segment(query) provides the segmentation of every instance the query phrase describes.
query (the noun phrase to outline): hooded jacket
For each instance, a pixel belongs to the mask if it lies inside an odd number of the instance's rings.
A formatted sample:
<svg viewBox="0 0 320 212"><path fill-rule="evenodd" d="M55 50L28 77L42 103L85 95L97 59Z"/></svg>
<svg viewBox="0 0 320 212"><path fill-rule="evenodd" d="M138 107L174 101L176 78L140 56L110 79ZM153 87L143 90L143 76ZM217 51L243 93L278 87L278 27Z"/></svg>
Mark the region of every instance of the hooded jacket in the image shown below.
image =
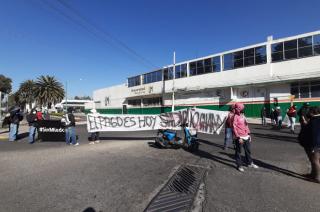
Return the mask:
<svg viewBox="0 0 320 212"><path fill-rule="evenodd" d="M235 112L233 120L233 132L235 137L238 138L243 137L247 137L250 133L250 132L245 116L240 112L244 109L244 105L241 103L236 103L235 106Z"/></svg>

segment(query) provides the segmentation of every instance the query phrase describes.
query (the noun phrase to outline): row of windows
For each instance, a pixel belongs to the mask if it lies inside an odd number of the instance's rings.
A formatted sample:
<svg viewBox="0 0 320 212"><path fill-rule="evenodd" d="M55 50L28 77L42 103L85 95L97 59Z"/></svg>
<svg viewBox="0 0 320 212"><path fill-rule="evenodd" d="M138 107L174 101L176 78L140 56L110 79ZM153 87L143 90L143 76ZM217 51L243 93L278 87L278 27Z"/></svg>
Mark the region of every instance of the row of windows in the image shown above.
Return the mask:
<svg viewBox="0 0 320 212"><path fill-rule="evenodd" d="M143 103L144 106L158 106L162 104L162 98L160 97L156 97L152 98L145 98L141 100L141 99L136 99L128 100L128 105L135 106L141 106L141 103Z"/></svg>
<svg viewBox="0 0 320 212"><path fill-rule="evenodd" d="M310 36L292 40L282 42L278 43L272 44L272 62L294 59L312 56L316 55L320 55L320 35L313 35L315 36Z"/></svg>
<svg viewBox="0 0 320 212"><path fill-rule="evenodd" d="M244 50L226 54L223 56L224 60L224 70L229 70L244 67L261 64L266 63L267 59L266 52L266 46L259 46L261 47L257 47Z"/></svg>
<svg viewBox="0 0 320 212"><path fill-rule="evenodd" d="M134 77L128 78L128 87L131 87L141 85L141 80L140 76L136 76Z"/></svg>
<svg viewBox="0 0 320 212"><path fill-rule="evenodd" d="M291 86L291 94L296 96L294 97L296 98L305 98L320 97L320 81L314 81L312 82L308 82L292 83Z"/></svg>
<svg viewBox="0 0 320 212"><path fill-rule="evenodd" d="M218 72L221 70L220 61L220 56L216 56L218 57L208 58L203 60L199 60L194 62L190 62L190 76L199 75L207 73Z"/></svg>
<svg viewBox="0 0 320 212"><path fill-rule="evenodd" d="M220 56L204 59L189 63L189 74L192 76L216 72L223 70L228 70L267 63L266 46L260 46L253 48L247 49L223 55L223 69L221 67L220 60ZM278 43L272 44L272 62L294 59L316 55L320 55L320 34L318 35L310 36ZM151 73L143 74L143 84L146 84L164 80L169 80L173 79L173 67L169 67ZM175 78L182 78L187 76L187 64L183 64L175 66ZM135 77L128 78L128 87L131 87L141 85L140 75Z"/></svg>

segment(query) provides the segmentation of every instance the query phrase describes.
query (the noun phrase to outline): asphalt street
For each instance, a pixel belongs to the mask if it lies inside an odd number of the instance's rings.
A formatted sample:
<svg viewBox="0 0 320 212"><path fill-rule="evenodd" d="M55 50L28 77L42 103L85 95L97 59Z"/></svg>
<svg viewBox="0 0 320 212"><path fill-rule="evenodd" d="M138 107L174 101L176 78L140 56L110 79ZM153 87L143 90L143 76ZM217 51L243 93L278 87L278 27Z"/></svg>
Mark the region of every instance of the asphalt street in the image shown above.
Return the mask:
<svg viewBox="0 0 320 212"><path fill-rule="evenodd" d="M222 148L224 135L199 135L202 140L199 151L193 154L182 149L159 149L152 146L154 132L102 133L101 143L89 146L88 136L85 125L76 127L80 145L76 147L67 145L62 142L38 142L32 145L28 144L25 137L16 142L0 141L0 211L83 211L91 207L95 211L143 211L152 198L178 166L184 164L200 165L209 168L208 174L205 179L205 199L202 211L320 211L320 185L306 180L302 175L308 172L309 166L307 158L303 150L297 142L296 135L291 135L287 129L279 131L257 125L251 125L252 133L252 151L255 163L261 167L256 170L246 168L244 174L236 170L233 155L233 150L223 151Z"/></svg>

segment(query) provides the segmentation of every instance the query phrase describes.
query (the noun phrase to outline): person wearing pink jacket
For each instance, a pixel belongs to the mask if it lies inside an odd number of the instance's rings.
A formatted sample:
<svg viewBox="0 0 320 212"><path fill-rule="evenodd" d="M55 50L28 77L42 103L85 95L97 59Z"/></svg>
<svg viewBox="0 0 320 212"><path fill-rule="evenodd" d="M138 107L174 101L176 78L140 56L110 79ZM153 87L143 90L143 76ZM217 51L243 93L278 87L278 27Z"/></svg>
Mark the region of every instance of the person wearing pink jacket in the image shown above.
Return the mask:
<svg viewBox="0 0 320 212"><path fill-rule="evenodd" d="M244 114L244 105L241 103L236 103L235 106L235 113L233 119L233 132L235 140L236 147L235 152L235 154L237 169L242 172L244 171L242 164L241 153L242 146L243 147L245 154L246 162L248 166L249 167L254 168L258 168L258 166L253 163L251 156L251 152L250 145L251 141L250 132L246 118Z"/></svg>

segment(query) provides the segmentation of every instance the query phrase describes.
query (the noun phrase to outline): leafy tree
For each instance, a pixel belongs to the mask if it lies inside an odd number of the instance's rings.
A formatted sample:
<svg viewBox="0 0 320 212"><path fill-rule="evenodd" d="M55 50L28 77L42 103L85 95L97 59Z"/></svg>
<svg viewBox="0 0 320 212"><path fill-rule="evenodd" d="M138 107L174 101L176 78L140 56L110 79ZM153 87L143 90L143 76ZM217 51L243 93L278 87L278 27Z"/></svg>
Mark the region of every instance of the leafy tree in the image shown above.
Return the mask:
<svg viewBox="0 0 320 212"><path fill-rule="evenodd" d="M21 105L25 105L28 104L30 109L32 107L32 103L34 102L36 98L35 93L35 82L32 80L27 80L23 82L20 85L18 92L17 92L19 96L19 100Z"/></svg>
<svg viewBox="0 0 320 212"><path fill-rule="evenodd" d="M5 75L0 74L0 91L7 94L11 92L12 88L12 84L11 86L12 81L11 79L4 76Z"/></svg>
<svg viewBox="0 0 320 212"><path fill-rule="evenodd" d="M53 76L45 75L47 76L41 75L43 76L38 77L36 82L35 85L35 98L40 105L42 106L44 105L49 107L47 108L51 108L51 103L55 104L61 101L64 97L65 91L64 93L63 85Z"/></svg>

